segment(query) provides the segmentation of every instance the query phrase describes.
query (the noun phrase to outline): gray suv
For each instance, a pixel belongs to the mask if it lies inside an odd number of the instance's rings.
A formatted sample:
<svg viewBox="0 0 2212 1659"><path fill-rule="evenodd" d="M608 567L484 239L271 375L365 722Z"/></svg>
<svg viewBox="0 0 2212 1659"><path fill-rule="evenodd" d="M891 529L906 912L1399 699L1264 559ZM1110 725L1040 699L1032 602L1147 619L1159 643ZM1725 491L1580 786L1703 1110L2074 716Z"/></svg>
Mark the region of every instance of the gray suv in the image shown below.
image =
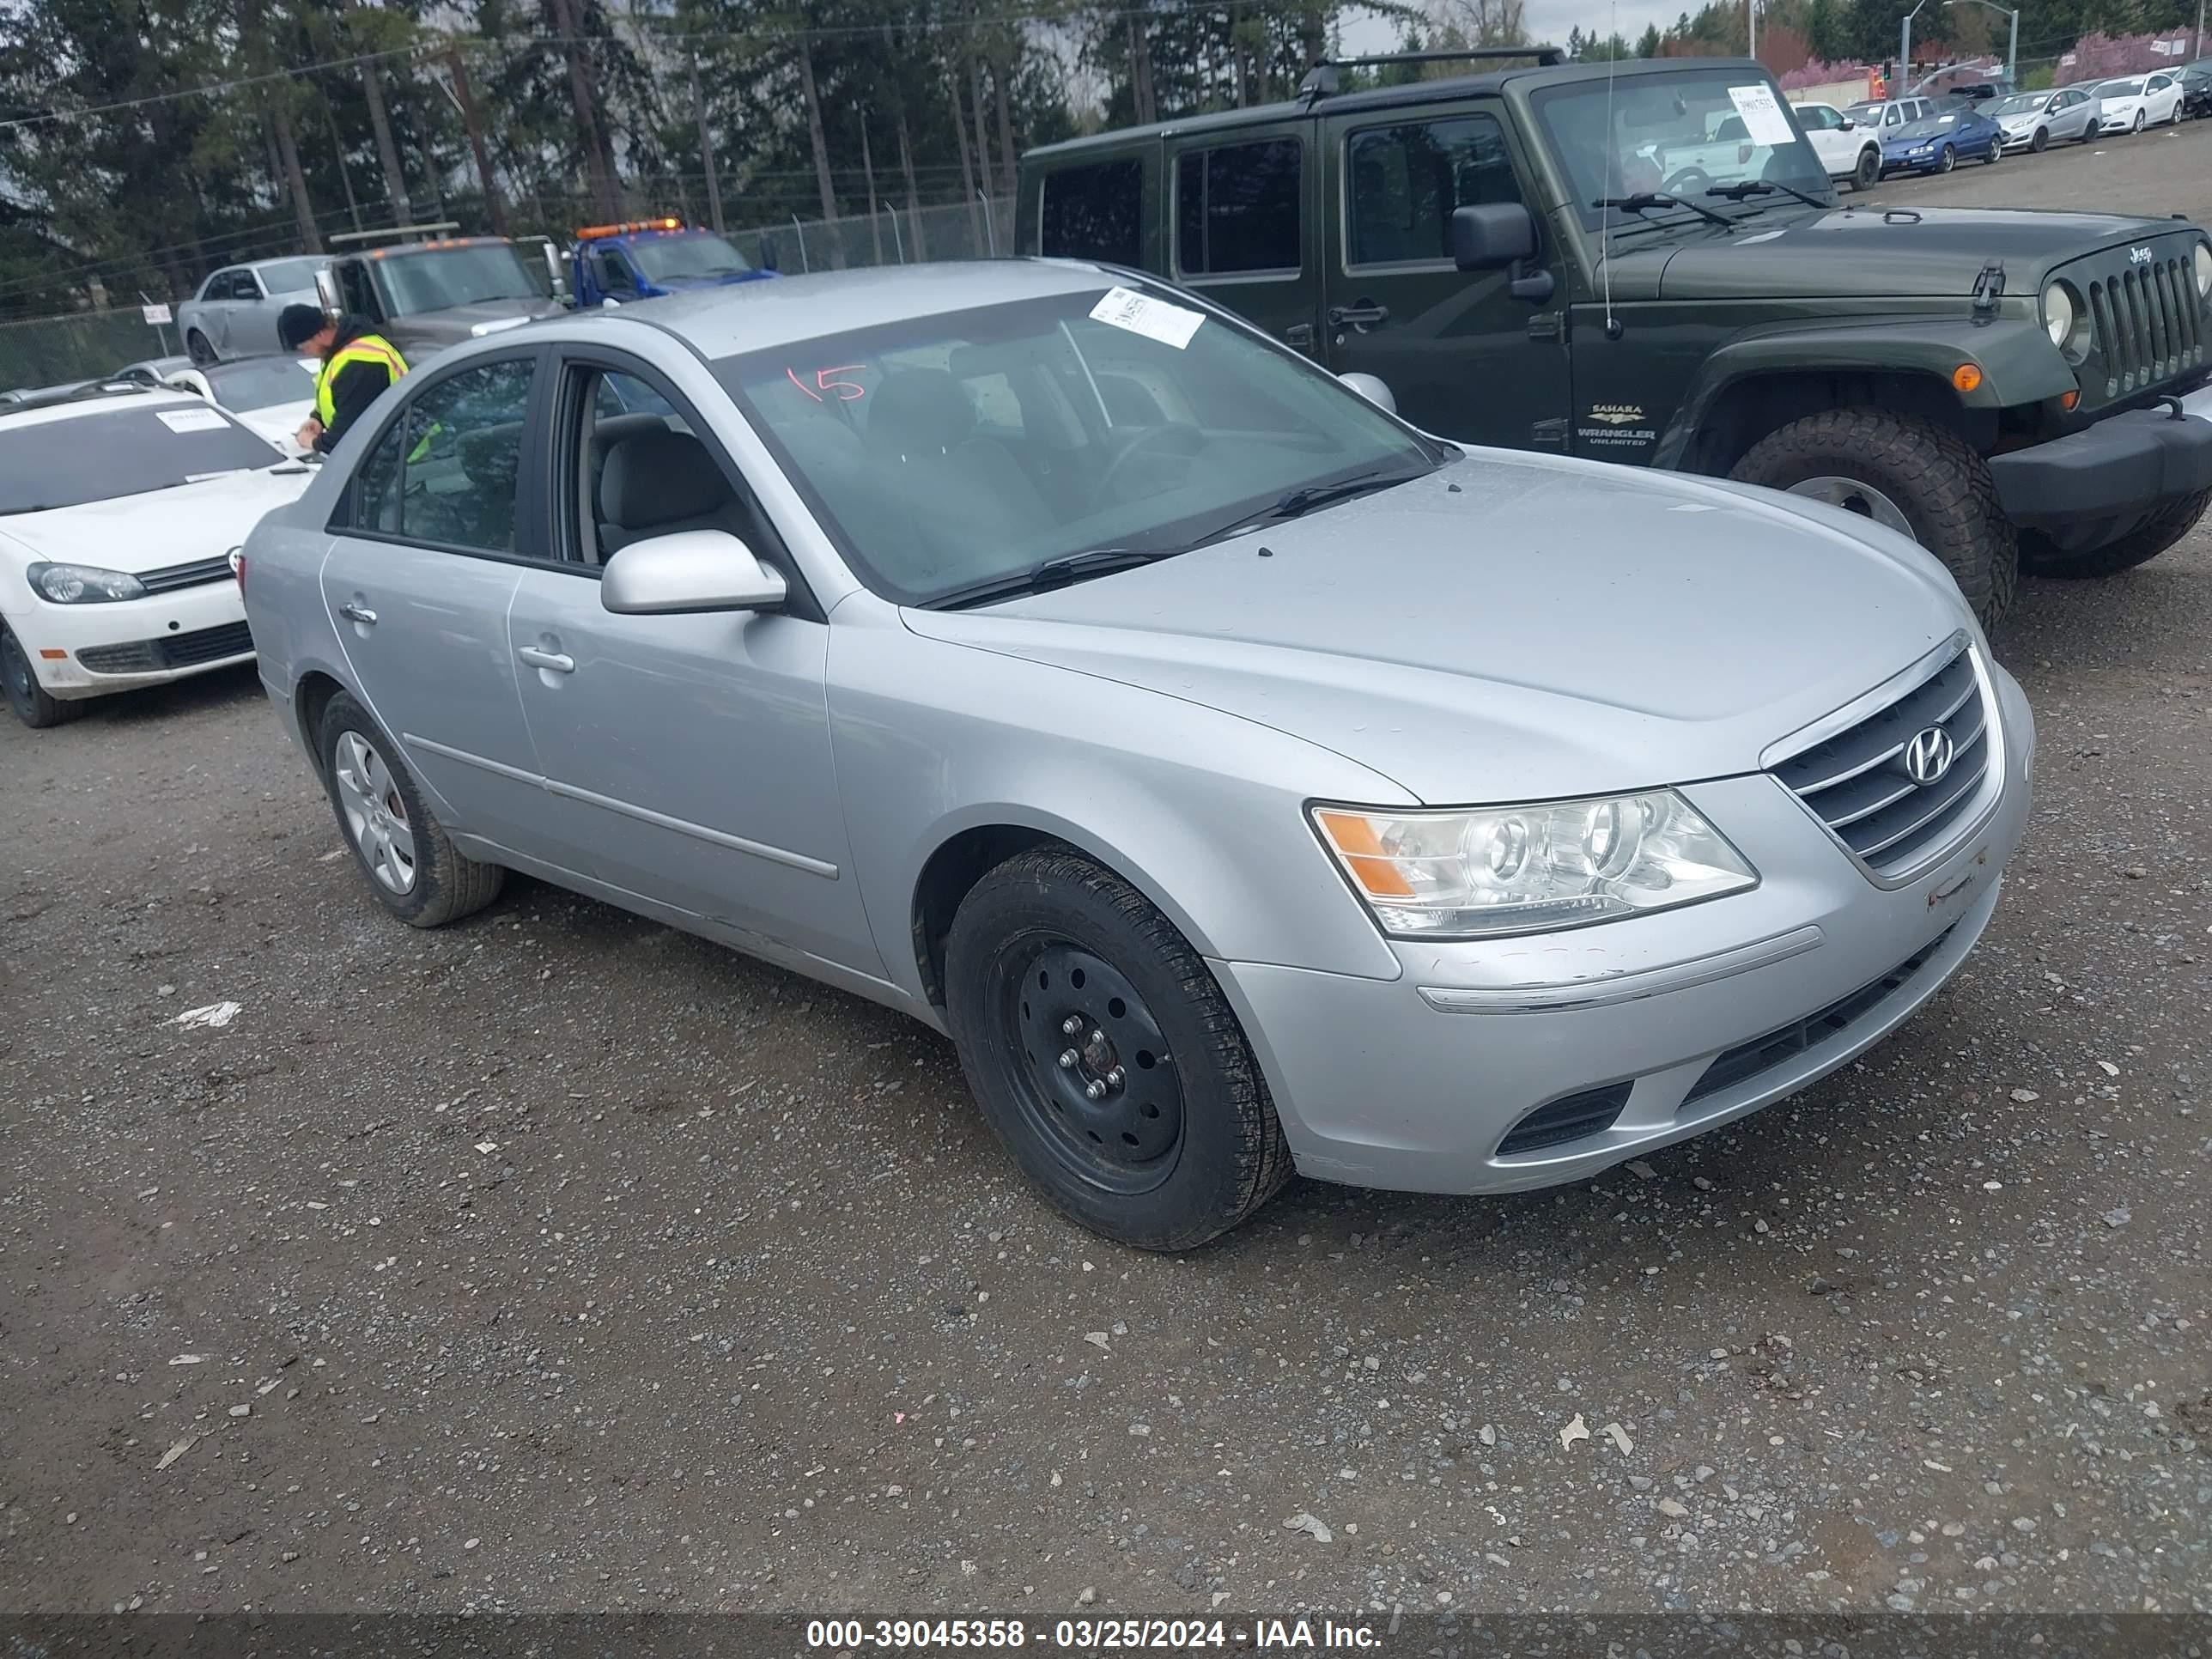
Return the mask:
<svg viewBox="0 0 2212 1659"><path fill-rule="evenodd" d="M821 275L654 301L459 345L386 392L297 502L269 514L245 547L240 579L269 698L324 785L370 896L403 922L434 927L487 905L515 868L897 1008L950 1035L982 1110L1043 1194L1078 1222L1144 1248L1188 1248L1243 1220L1297 1170L1357 1185L1474 1194L1564 1182L1741 1116L1846 1062L1932 996L1984 932L2028 809L2031 714L1939 562L1900 535L1802 496L1555 457L1462 450L1422 433L1224 311L1170 286L1081 262L1024 261Z"/></svg>

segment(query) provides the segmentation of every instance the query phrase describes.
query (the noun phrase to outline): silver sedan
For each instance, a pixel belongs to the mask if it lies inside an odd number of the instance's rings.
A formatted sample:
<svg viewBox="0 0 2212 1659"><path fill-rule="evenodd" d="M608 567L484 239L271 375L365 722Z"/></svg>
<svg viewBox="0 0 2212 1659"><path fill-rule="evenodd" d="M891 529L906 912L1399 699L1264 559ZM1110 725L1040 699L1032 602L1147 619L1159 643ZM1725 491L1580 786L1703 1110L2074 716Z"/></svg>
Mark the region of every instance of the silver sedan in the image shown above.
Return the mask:
<svg viewBox="0 0 2212 1659"><path fill-rule="evenodd" d="M1474 1194L1568 1182L1747 1114L1849 1061L1937 992L1987 927L2028 808L2032 717L1940 563L1906 539L1819 502L1722 483L1442 443L1200 298L1118 271L1060 261L940 265L792 278L550 322L456 349L386 393L297 504L270 514L246 546L240 576L270 701L325 787L369 896L400 921L430 927L490 903L511 868L686 929L902 1011L950 1035L982 1111L1042 1193L1076 1221L1135 1246L1186 1249L1246 1218L1296 1170L1358 1185Z"/></svg>

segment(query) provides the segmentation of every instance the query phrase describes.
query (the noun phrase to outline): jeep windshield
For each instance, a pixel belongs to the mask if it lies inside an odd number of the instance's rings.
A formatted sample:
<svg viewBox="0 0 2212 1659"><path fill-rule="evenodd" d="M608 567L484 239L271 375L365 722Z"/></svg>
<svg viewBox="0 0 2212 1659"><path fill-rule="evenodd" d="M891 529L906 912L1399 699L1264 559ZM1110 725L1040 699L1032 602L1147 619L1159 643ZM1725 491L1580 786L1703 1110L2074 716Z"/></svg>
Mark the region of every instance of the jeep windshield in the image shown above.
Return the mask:
<svg viewBox="0 0 2212 1659"><path fill-rule="evenodd" d="M965 605L1178 555L1228 533L1423 477L1452 452L1419 438L1315 365L1218 317L1102 281L1079 291L860 328L719 360L711 366L865 581L902 604ZM1346 546L1347 572L1357 568L1359 549Z"/></svg>
<svg viewBox="0 0 2212 1659"><path fill-rule="evenodd" d="M1586 228L1626 232L1642 225L1710 226L1686 207L1598 207L1601 200L1627 201L1656 194L1711 208L1707 192L1745 185L1780 185L1832 204L1834 198L1826 169L1801 136L1771 82L1747 70L1684 70L1680 74L1585 80L1540 89L1533 100L1547 135L1571 184L1575 207ZM1758 213L1778 204L1802 207L1784 190L1753 193L1730 215Z"/></svg>
<svg viewBox="0 0 2212 1659"><path fill-rule="evenodd" d="M544 297L544 289L512 245L495 242L394 255L380 262L392 312L396 315L411 315L488 301L537 300Z"/></svg>

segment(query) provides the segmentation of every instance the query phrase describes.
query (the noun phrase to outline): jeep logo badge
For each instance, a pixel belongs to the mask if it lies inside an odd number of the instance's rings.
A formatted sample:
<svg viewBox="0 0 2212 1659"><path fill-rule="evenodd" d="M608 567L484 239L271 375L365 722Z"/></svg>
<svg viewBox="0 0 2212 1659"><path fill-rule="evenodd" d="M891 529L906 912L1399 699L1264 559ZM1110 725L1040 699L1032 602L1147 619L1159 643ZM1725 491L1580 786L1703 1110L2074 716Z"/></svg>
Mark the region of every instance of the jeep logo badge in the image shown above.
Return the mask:
<svg viewBox="0 0 2212 1659"><path fill-rule="evenodd" d="M1912 781L1922 787L1930 787L1941 781L1951 768L1955 758L1955 745L1950 735L1940 726L1931 726L1918 732L1907 744L1904 752L1905 769Z"/></svg>
<svg viewBox="0 0 2212 1659"><path fill-rule="evenodd" d="M2147 246L2139 246L2129 249L2129 258L2130 264L2139 266L2150 263L2154 257L2152 249Z"/></svg>

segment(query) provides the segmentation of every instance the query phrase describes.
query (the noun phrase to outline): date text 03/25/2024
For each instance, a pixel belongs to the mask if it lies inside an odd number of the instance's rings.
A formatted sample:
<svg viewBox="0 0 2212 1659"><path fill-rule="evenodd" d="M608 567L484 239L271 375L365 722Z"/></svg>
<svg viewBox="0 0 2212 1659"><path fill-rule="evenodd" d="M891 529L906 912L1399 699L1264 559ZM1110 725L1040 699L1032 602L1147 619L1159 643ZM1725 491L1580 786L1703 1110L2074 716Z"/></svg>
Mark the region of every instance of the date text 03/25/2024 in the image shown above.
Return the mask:
<svg viewBox="0 0 2212 1659"><path fill-rule="evenodd" d="M1379 1645L1379 1634L1365 1623L1304 1619L1237 1620L1103 1618L1060 1619L1048 1624L1019 1619L810 1620L805 1632L808 1648L831 1651L986 1650L1038 1646L1073 1651L1214 1650L1230 1648L1297 1652L1330 1650L1365 1650Z"/></svg>

